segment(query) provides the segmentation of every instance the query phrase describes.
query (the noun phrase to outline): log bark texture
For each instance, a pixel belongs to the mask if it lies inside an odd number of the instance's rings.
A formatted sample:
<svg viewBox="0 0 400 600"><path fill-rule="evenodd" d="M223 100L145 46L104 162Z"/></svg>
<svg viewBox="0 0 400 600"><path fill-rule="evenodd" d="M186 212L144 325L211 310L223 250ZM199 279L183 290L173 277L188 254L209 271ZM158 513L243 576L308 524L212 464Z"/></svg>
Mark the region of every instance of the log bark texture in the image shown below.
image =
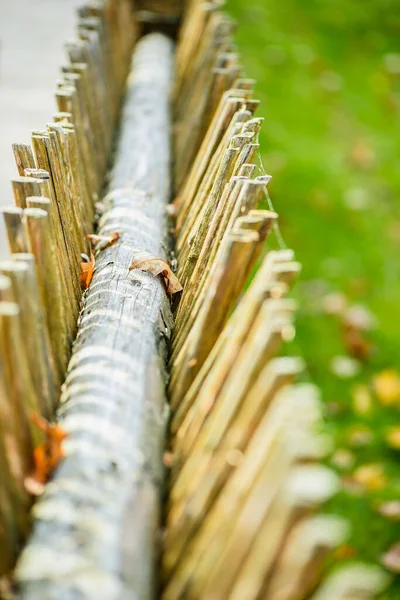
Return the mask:
<svg viewBox="0 0 400 600"><path fill-rule="evenodd" d="M94 276L84 298L78 325L78 331L58 412L58 420L69 435L65 443L66 456L34 509L34 528L31 538L18 563L16 573L20 598L32 600L107 600L132 598L144 600L153 598L159 529L159 507L163 477L162 456L168 412L165 393L165 370L166 350L172 324L170 305L162 280L142 271L129 269L137 253L145 251L157 257L166 258L168 251L165 205L170 201L170 126L169 91L173 67L173 43L163 34L149 34L137 44L128 81L116 154L107 195L102 202L103 213L99 223L99 233L122 232L117 244L97 252Z"/></svg>
<svg viewBox="0 0 400 600"><path fill-rule="evenodd" d="M181 16L185 6L188 2L185 0L136 0L135 7L139 10L143 10L150 11L162 15Z"/></svg>

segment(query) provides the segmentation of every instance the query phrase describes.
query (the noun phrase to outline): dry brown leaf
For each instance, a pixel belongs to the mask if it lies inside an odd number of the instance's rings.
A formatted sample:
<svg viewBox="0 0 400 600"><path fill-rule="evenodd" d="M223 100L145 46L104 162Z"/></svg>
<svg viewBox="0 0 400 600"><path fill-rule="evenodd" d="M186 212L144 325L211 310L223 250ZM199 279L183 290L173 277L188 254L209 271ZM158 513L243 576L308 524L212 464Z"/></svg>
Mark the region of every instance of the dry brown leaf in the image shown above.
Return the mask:
<svg viewBox="0 0 400 600"><path fill-rule="evenodd" d="M367 340L362 331L348 323L343 324L343 336L344 344L348 353L355 358L362 361L366 361L371 354L373 348L371 342Z"/></svg>
<svg viewBox="0 0 400 600"><path fill-rule="evenodd" d="M169 469L173 467L174 466L175 458L173 453L168 451L163 453L163 463L165 467Z"/></svg>
<svg viewBox="0 0 400 600"><path fill-rule="evenodd" d="M128 270L139 269L148 272L155 276L162 275L167 288L167 293L170 295L180 292L183 288L178 279L171 269L167 262L160 258L157 258L146 252L138 254Z"/></svg>
<svg viewBox="0 0 400 600"><path fill-rule="evenodd" d="M89 234L86 236L92 246L96 250L103 250L112 245L115 244L120 237L121 233L117 231L106 235Z"/></svg>
<svg viewBox="0 0 400 600"><path fill-rule="evenodd" d="M38 415L33 415L32 419L39 429L43 431L45 435L44 442L35 447L33 452L34 468L33 474L25 479L25 486L28 492L34 495L39 495L43 492L44 486L51 474L61 461L64 455L62 444L63 440L67 437L67 434L61 426L56 423L50 423L44 418Z"/></svg>
<svg viewBox="0 0 400 600"><path fill-rule="evenodd" d="M344 544L340 546L339 546L334 550L332 554L332 558L337 561L342 560L353 558L358 554L357 550L352 546L349 544Z"/></svg>
<svg viewBox="0 0 400 600"><path fill-rule="evenodd" d="M395 573L400 573L400 543L397 543L388 550L382 557L381 561L384 566L389 570Z"/></svg>
<svg viewBox="0 0 400 600"><path fill-rule="evenodd" d="M81 266L80 283L82 290L86 290L89 286L93 276L95 265L95 259L92 250L90 252L90 260L88 261L81 262Z"/></svg>
<svg viewBox="0 0 400 600"><path fill-rule="evenodd" d="M374 388L378 399L381 404L387 406L391 406L400 404L400 376L397 371L388 369L376 374L373 380Z"/></svg>

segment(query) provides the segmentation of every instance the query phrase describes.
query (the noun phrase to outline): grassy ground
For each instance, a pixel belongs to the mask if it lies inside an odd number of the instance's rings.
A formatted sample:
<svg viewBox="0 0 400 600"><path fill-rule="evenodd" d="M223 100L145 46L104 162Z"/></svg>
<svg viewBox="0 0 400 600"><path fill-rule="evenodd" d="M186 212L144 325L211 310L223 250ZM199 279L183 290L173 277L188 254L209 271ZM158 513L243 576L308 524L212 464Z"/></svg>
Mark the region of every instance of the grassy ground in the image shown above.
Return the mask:
<svg viewBox="0 0 400 600"><path fill-rule="evenodd" d="M267 118L260 139L265 170L273 176L270 192L287 246L294 248L304 271L295 291L301 307L297 327L297 349L307 360L310 378L321 388L326 410L326 423L335 440L335 450L328 461L342 476L343 490L328 508L348 517L352 524L352 535L348 545L335 555L335 563L358 559L382 563L382 556L400 537L400 317L400 167L398 147L400 104L400 56L399 52L400 2L395 0L373 0L363 3L356 0L309 0L302 2L291 0L228 0L228 9L239 23L237 38L247 75L258 79L257 96L263 101L259 114ZM400 584L395 575L393 585L381 598L400 599Z"/></svg>

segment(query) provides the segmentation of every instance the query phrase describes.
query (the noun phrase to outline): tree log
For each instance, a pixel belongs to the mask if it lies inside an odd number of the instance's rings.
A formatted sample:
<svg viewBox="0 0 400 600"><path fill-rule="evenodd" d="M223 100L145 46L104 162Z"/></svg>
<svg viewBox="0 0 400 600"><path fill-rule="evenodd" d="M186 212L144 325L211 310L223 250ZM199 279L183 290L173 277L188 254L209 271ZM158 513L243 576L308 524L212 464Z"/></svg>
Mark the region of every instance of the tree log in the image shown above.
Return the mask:
<svg viewBox="0 0 400 600"><path fill-rule="evenodd" d="M136 0L135 4L136 10L148 11L157 15L164 15L178 17L182 15L187 0Z"/></svg>
<svg viewBox="0 0 400 600"><path fill-rule="evenodd" d="M167 226L164 207L170 200L170 126L169 91L173 66L173 44L163 34L149 34L138 43L128 81L119 138L108 193L101 204L104 211L99 221L99 235L117 231L122 233L117 243L97 252L94 276L84 298L78 325L78 331L57 416L68 437L64 445L66 455L35 507L33 532L17 566L16 575L20 598L32 600L149 599L153 597L159 526L160 489L163 484L162 456L168 412L165 393L165 372L166 350L172 324L170 304L162 279L138 270L128 271L137 253L145 251L165 259L168 252Z"/></svg>

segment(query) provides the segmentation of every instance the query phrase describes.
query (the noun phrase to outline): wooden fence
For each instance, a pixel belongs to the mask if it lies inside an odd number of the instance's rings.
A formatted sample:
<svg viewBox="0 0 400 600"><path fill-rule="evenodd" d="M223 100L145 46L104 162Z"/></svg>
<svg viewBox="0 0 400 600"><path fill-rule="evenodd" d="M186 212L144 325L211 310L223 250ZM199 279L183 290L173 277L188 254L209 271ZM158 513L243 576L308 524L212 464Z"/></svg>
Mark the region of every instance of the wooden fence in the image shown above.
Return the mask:
<svg viewBox="0 0 400 600"><path fill-rule="evenodd" d="M312 384L296 383L305 366L300 358L279 355L284 342L293 338L296 303L286 296L300 268L291 249L265 251L266 240L276 226L277 213L262 208L270 176L257 170L258 135L264 119L253 116L259 102L253 98L254 81L244 76L232 37L233 23L220 9L220 2L187 1L182 18L182 2L139 2L135 13L129 0L103 0L80 8L76 40L67 44L69 65L62 67L56 95L59 110L45 129L32 132L32 145L15 144L13 148L19 175L12 181L16 205L3 209L12 259L0 264L0 458L3 477L0 492L0 597L33 599L197 599L340 600L373 598L387 586L387 575L377 566L352 563L338 570L327 570L329 555L348 538L349 526L343 518L319 510L340 487L338 478L321 463L330 447L324 432L318 391ZM140 26L163 29L166 22L181 23L176 44L166 33L152 32L140 38Z"/></svg>

